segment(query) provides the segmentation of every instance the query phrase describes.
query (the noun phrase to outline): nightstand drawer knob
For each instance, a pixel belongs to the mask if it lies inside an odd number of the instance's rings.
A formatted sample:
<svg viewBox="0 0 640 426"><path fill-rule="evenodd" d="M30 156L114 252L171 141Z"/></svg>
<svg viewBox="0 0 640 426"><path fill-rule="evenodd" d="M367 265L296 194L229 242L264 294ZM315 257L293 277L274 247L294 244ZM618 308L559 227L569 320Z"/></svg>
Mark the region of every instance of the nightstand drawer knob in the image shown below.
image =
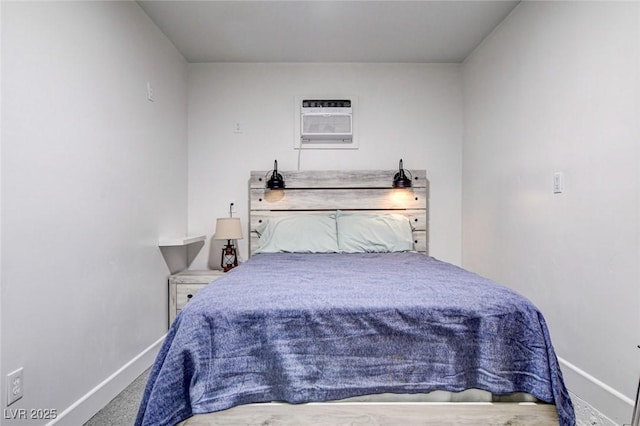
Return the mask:
<svg viewBox="0 0 640 426"><path fill-rule="evenodd" d="M194 296L192 294L187 294L187 299L190 299Z"/></svg>

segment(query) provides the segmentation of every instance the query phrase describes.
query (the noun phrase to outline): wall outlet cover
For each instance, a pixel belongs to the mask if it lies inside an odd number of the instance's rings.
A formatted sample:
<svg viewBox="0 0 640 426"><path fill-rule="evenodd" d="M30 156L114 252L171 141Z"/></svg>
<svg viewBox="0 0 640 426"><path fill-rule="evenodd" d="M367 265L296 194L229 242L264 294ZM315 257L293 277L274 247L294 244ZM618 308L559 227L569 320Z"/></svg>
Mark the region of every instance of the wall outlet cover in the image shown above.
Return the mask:
<svg viewBox="0 0 640 426"><path fill-rule="evenodd" d="M12 404L18 400L23 397L23 368L21 367L7 375L7 406Z"/></svg>

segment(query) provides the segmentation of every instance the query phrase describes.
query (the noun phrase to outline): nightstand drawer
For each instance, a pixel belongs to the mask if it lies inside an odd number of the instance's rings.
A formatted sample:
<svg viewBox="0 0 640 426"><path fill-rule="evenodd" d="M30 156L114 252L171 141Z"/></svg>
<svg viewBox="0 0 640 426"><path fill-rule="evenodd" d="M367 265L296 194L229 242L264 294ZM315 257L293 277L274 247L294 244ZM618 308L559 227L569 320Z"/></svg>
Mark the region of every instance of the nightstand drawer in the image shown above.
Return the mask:
<svg viewBox="0 0 640 426"><path fill-rule="evenodd" d="M168 317L170 325L178 314L195 294L210 283L224 276L224 272L217 270L187 270L174 275L169 276L169 292Z"/></svg>
<svg viewBox="0 0 640 426"><path fill-rule="evenodd" d="M181 284L176 286L176 309L181 310L185 305L196 293L208 284Z"/></svg>

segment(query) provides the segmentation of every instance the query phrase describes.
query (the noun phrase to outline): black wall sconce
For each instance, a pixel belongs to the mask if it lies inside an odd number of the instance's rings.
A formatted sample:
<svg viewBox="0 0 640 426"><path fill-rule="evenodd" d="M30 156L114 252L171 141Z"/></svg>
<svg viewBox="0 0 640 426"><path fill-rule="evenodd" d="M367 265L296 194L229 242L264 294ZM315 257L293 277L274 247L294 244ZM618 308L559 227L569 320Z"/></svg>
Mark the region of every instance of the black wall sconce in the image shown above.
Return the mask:
<svg viewBox="0 0 640 426"><path fill-rule="evenodd" d="M403 161L401 158L399 161L399 171L394 175L393 180L393 188L410 188L412 185L411 179L406 176L406 172L403 168Z"/></svg>
<svg viewBox="0 0 640 426"><path fill-rule="evenodd" d="M277 160L274 160L274 169L270 178L267 182L266 187L269 189L284 189L285 187L285 182L283 177L277 170Z"/></svg>

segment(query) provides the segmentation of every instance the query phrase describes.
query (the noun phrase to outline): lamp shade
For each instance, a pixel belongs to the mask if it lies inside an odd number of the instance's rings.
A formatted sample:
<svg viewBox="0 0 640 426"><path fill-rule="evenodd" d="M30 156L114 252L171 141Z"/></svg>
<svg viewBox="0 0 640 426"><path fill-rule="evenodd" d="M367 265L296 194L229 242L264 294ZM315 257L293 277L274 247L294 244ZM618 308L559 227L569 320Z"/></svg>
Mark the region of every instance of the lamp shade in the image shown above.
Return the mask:
<svg viewBox="0 0 640 426"><path fill-rule="evenodd" d="M218 218L216 222L215 240L233 240L242 239L243 237L241 225L240 218L234 218Z"/></svg>

